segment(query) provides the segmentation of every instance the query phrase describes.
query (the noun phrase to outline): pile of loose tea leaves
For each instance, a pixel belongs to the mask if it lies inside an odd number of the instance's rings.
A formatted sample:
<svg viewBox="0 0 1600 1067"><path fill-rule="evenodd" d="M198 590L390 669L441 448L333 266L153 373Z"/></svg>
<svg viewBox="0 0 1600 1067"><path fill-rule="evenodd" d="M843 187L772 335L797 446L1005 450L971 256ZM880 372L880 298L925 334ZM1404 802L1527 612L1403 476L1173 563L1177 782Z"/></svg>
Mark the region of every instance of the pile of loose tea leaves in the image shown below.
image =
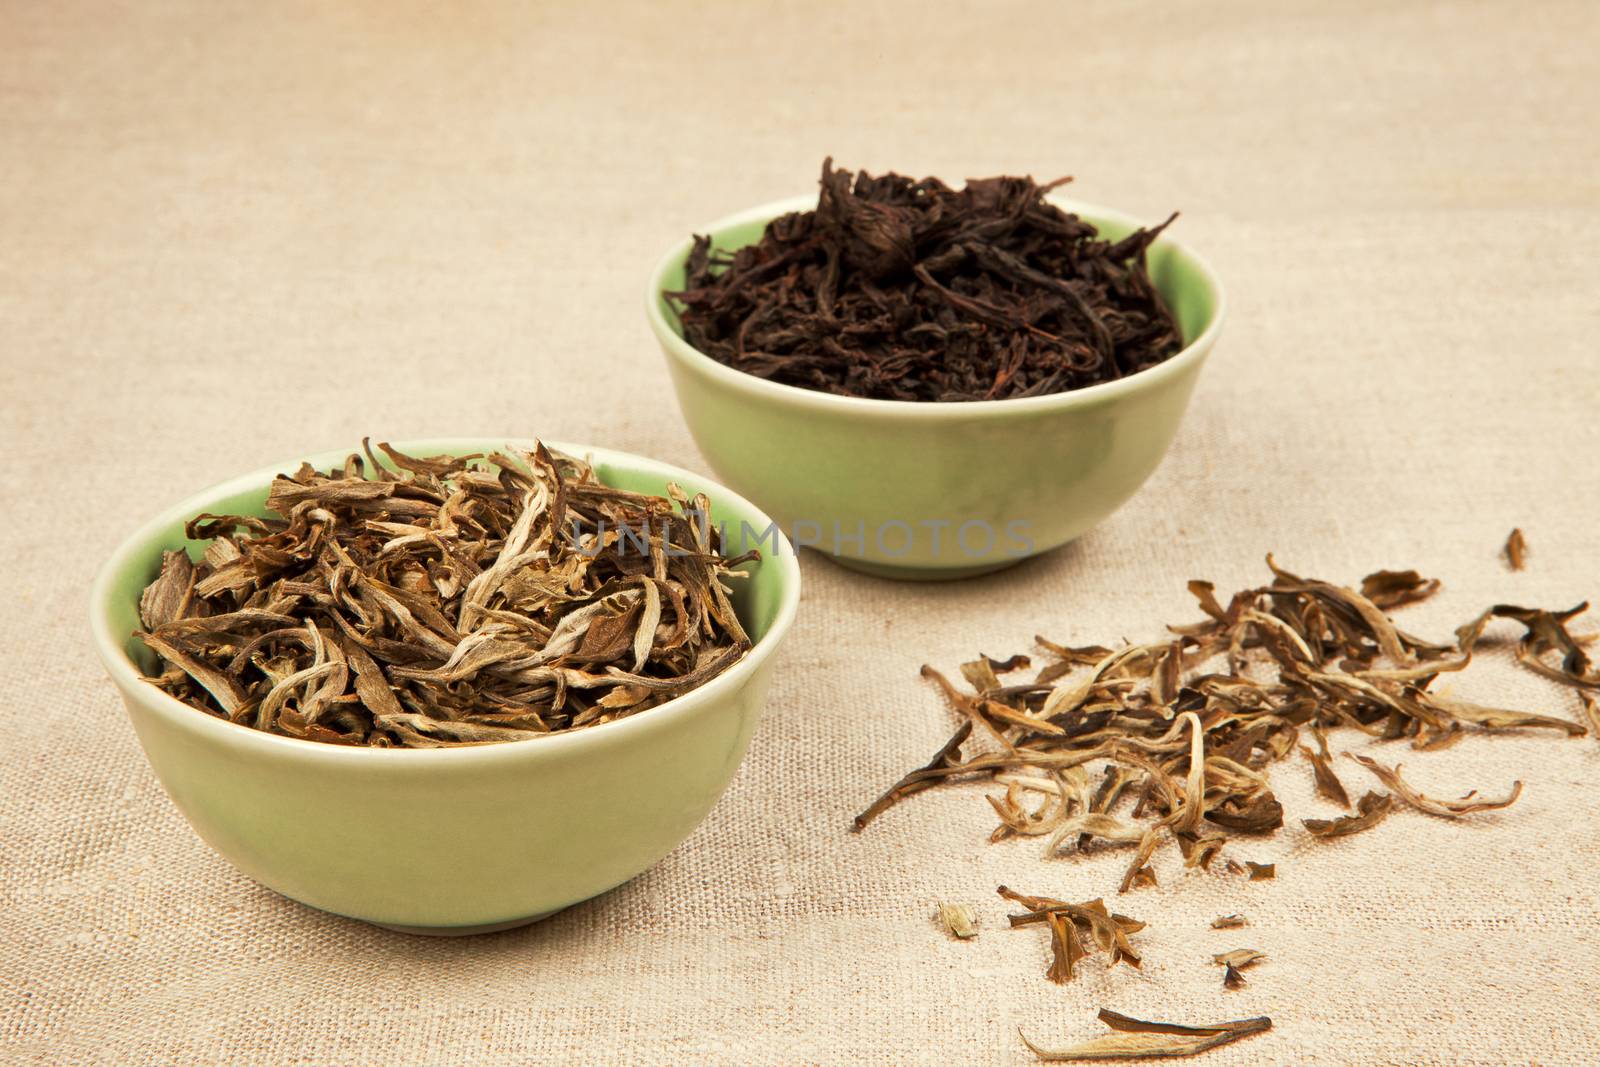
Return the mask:
<svg viewBox="0 0 1600 1067"><path fill-rule="evenodd" d="M1402 777L1402 767L1350 752L1347 757L1382 786L1352 801L1329 747L1328 732L1342 727L1425 751L1453 744L1466 734L1535 729L1578 737L1586 726L1569 719L1479 704L1433 691L1438 677L1466 669L1489 622L1508 619L1525 629L1515 654L1525 667L1575 690L1591 730L1600 735L1596 701L1600 675L1585 648L1593 638L1573 634L1567 626L1588 604L1559 612L1497 604L1458 629L1453 642L1426 641L1398 627L1386 611L1430 596L1440 585L1411 571L1380 571L1364 579L1359 590L1299 576L1277 566L1269 556L1271 584L1238 592L1224 605L1208 581L1188 584L1206 618L1198 624L1168 627L1169 637L1143 645L1069 647L1037 638L1049 661L1029 681L1007 682L1001 676L1031 668L1029 657L979 658L961 667L969 692L925 666L962 719L955 733L926 765L909 772L855 820L858 831L904 797L958 780L987 780L1002 790L986 797L1000 821L991 838L1036 837L1053 857L1099 843L1132 849L1118 891L1154 882L1150 859L1163 845L1175 848L1188 868L1209 868L1227 845L1279 830L1285 813L1269 779L1273 763L1298 755L1311 763L1317 792L1349 812L1339 818L1302 820L1314 839L1333 839L1370 830L1401 806L1446 819L1509 806L1523 786L1513 781L1502 795L1438 799L1421 794ZM1070 943L1057 937L1050 977L1071 977ZM1226 859L1226 868L1254 879L1273 877L1272 866ZM1003 888L1000 893L1046 915L1073 913L1016 896ZM1226 917L1213 926L1243 925L1240 917Z"/></svg>
<svg viewBox="0 0 1600 1067"><path fill-rule="evenodd" d="M1162 362L1183 348L1179 328L1147 272L1144 252L1171 220L1114 241L1101 240L1094 225L1047 202L1044 195L1069 179L1041 185L1024 176L972 180L956 191L940 181L836 170L825 160L817 209L775 218L758 242L728 254L697 235L687 262L685 288L666 295L676 304L686 342L730 368L781 383L853 397L914 401L977 401L1046 395L1118 379Z"/></svg>
<svg viewBox="0 0 1600 1067"><path fill-rule="evenodd" d="M307 465L272 482L265 516L201 514L186 524L188 538L210 541L198 564L182 551L166 552L160 574L141 597L142 640L162 661L153 684L192 706L256 729L307 740L379 747L423 747L521 740L629 716L699 686L732 665L751 647L722 582L756 554L723 558L707 500L668 486L672 500L605 486L585 462L543 448L470 456L411 457L380 443L392 466L381 463L365 445L366 459L352 453L341 468L322 473Z"/></svg>

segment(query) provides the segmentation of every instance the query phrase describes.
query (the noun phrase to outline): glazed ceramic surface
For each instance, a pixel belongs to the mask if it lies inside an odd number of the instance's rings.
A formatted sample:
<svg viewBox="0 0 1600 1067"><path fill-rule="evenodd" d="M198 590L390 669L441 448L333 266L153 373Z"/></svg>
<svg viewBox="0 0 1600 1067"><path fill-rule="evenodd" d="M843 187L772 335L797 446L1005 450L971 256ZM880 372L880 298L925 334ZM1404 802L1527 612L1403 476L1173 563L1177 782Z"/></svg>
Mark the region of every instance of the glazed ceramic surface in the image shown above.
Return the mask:
<svg viewBox="0 0 1600 1067"><path fill-rule="evenodd" d="M667 254L652 276L647 295L647 317L664 351L683 415L699 447L721 479L777 517L796 543L810 545L857 569L902 578L951 578L996 569L1067 542L1100 522L1131 496L1155 469L1173 439L1201 368L1216 341L1223 318L1223 293L1214 273L1181 243L1163 236L1148 251L1150 274L1180 323L1186 347L1165 363L1115 382L1050 396L966 403L926 403L850 398L775 383L722 366L683 341L676 314L662 294L682 287L688 240ZM769 205L730 217L707 228L716 247L730 250L758 241L767 222L783 213L814 209L814 195ZM1107 238L1117 239L1140 225L1129 217L1100 207L1052 198L1052 202L1093 222Z"/></svg>
<svg viewBox="0 0 1600 1067"><path fill-rule="evenodd" d="M178 702L141 679L154 659L136 638L138 594L158 572L163 550L184 546L197 558L204 543L185 541L184 520L200 512L261 514L271 477L306 458L323 470L344 460L341 452L300 458L213 488L170 509L125 542L105 565L92 591L91 620L96 645L123 698L148 759L168 793L201 837L248 876L294 899L342 915L425 932L462 932L528 921L597 894L642 873L686 837L716 802L739 764L761 711L776 649L786 635L799 599L799 572L792 548L780 543L735 584L734 604L755 648L727 672L688 694L624 720L527 741L446 749L361 749L285 738L229 723ZM768 518L728 490L683 470L618 452L553 442L549 446L592 461L602 482L661 495L668 480L712 498L713 521L765 527ZM499 438L396 443L403 451L420 456L490 451L508 444Z"/></svg>

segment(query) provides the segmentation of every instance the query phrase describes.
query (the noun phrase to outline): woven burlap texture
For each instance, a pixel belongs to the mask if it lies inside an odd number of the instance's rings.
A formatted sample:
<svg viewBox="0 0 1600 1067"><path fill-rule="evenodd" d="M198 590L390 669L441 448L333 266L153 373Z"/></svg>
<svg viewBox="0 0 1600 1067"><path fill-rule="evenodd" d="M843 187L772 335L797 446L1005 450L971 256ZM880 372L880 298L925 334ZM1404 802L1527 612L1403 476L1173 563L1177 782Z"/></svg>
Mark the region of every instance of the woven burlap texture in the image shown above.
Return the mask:
<svg viewBox="0 0 1600 1067"><path fill-rule="evenodd" d="M1370 834L1319 847L1297 819L1327 813L1297 760L1276 774L1290 828L1234 854L1279 865L1274 883L1189 872L1163 854L1159 885L1116 900L1146 922L1143 971L1088 962L1072 985L1049 984L1041 931L1007 929L996 885L1076 899L1113 894L1125 852L1043 860L1036 841L986 843L994 820L977 787L924 794L853 835L850 816L945 739L953 719L917 668L1027 650L1036 632L1070 643L1148 639L1196 614L1183 583L1204 576L1226 591L1263 580L1267 550L1292 569L1349 582L1378 567L1417 566L1446 588L1405 615L1408 629L1439 637L1495 600L1561 607L1600 593L1596 571L1600 197L1594 7L1585 3L1276 5L846 3L661 5L66 3L0 11L0 528L0 694L0 1063L523 1064L1033 1063L1016 1030L1051 1045L1098 1033L1097 1007L1194 1023L1269 1013L1274 1031L1208 1055L1207 1064L1579 1064L1600 1061L1600 742L1549 735L1473 739L1436 754L1389 750L1434 795L1527 784L1514 808L1453 823L1404 812ZM804 604L745 765L706 823L659 866L624 887L526 930L463 940L420 940L313 911L250 883L196 839L155 780L86 639L85 590L101 558L152 511L229 475L361 438L503 433L595 442L703 469L640 311L648 268L668 245L719 214L807 190L827 153L844 165L946 176L1076 173L1073 195L1176 223L1227 282L1231 318L1169 457L1134 501L1074 545L990 578L937 586L885 583L806 558ZM1460 694L1575 716L1577 702L1497 656L1453 683ZM1270 954L1244 991L1223 992L1209 955L1244 945ZM931 921L936 900L974 903L982 935L957 944ZM1528 570L1512 574L1496 554L1514 524L1533 546ZM1210 918L1237 910L1251 926L1212 932Z"/></svg>

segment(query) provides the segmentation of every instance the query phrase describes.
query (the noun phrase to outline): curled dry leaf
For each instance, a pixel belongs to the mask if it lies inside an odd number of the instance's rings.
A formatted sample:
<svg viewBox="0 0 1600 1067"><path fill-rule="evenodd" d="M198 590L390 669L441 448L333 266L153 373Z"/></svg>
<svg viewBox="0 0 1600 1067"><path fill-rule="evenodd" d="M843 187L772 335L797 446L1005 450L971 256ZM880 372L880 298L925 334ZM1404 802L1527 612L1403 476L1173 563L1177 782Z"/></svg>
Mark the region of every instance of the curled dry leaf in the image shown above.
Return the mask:
<svg viewBox="0 0 1600 1067"><path fill-rule="evenodd" d="M1213 962L1220 966L1229 966L1243 970L1266 958L1266 954L1247 947L1213 955Z"/></svg>
<svg viewBox="0 0 1600 1067"><path fill-rule="evenodd" d="M966 940L977 936L977 923L975 911L970 905L940 902L938 906L938 918L948 933L957 939Z"/></svg>
<svg viewBox="0 0 1600 1067"><path fill-rule="evenodd" d="M1061 1049L1050 1049L1037 1045L1019 1030L1019 1036L1026 1046L1043 1060L1055 1062L1071 1062L1101 1060L1133 1060L1192 1056L1271 1029L1273 1021L1265 1016L1231 1021L1202 1027L1141 1020L1103 1009L1099 1013L1100 1020L1117 1032Z"/></svg>
<svg viewBox="0 0 1600 1067"><path fill-rule="evenodd" d="M1415 570L1392 571L1381 570L1365 576L1361 584L1361 593L1379 608L1387 609L1399 607L1431 597L1442 585L1437 579L1425 579Z"/></svg>
<svg viewBox="0 0 1600 1067"><path fill-rule="evenodd" d="M387 465L368 451L323 474L307 466L273 480L263 516L200 514L186 524L190 540L209 542L199 562L171 551L140 601L143 640L164 666L150 682L193 707L257 729L307 740L379 747L420 747L521 740L632 715L705 683L737 661L751 645L723 584L747 558L724 558L704 495L691 499L670 485L671 500L605 486L585 462L538 447L487 456L411 457L380 443Z"/></svg>
<svg viewBox="0 0 1600 1067"><path fill-rule="evenodd" d="M1213 929L1225 929L1245 927L1249 922L1243 914L1235 913L1216 918L1210 924Z"/></svg>
<svg viewBox="0 0 1600 1067"><path fill-rule="evenodd" d="M1276 875L1275 864L1262 864L1250 861L1246 861L1245 865L1249 873L1249 881L1268 880L1275 879Z"/></svg>
<svg viewBox="0 0 1600 1067"><path fill-rule="evenodd" d="M1397 764L1392 768L1359 754L1346 754L1366 768L1411 807L1426 813L1447 818L1458 818L1466 814L1480 811L1502 809L1513 804L1522 791L1522 783L1516 780L1507 796L1499 800L1476 800L1476 791L1470 792L1458 800L1444 801L1428 797L1409 786L1400 775L1401 765Z"/></svg>
<svg viewBox="0 0 1600 1067"><path fill-rule="evenodd" d="M1332 820L1308 819L1302 820L1305 828L1315 836L1321 838L1332 838L1346 836L1366 830L1378 825L1392 810L1393 799L1390 795L1368 791L1357 804L1358 814L1344 815Z"/></svg>

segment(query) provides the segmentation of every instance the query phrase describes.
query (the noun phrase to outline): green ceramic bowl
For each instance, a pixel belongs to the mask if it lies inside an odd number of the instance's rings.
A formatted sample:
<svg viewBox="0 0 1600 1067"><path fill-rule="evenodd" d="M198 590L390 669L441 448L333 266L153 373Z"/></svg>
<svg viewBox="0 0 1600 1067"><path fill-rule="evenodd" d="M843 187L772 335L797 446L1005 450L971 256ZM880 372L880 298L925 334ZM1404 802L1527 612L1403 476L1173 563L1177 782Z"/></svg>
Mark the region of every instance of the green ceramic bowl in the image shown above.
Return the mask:
<svg viewBox="0 0 1600 1067"><path fill-rule="evenodd" d="M1220 331L1225 307L1221 284L1201 258L1164 235L1149 250L1150 273L1178 319L1187 346L1170 360L1124 379L1067 393L1020 399L959 403L928 403L848 398L772 382L725 367L687 344L663 292L681 288L690 240L670 250L653 273L647 293L647 317L664 351L684 418L701 451L723 481L777 517L794 541L830 554L849 567L885 576L918 579L954 578L994 570L1065 543L1096 525L1129 498L1156 468L1176 432L1201 368ZM717 247L731 250L756 241L771 218L816 207L811 195L744 211L705 228ZM1114 240L1140 223L1109 209L1053 198L1054 203L1085 218Z"/></svg>
<svg viewBox="0 0 1600 1067"><path fill-rule="evenodd" d="M249 877L289 897L331 912L416 932L469 933L526 923L613 887L647 869L689 835L716 802L739 765L762 708L773 660L797 610L800 576L793 550L781 543L735 585L734 605L755 646L745 658L707 684L660 706L612 723L523 741L452 749L359 749L275 736L220 720L168 696L141 678L154 659L132 635L140 590L158 573L162 551L185 545L196 556L204 544L184 540L184 521L200 512L261 514L270 478L306 458L325 469L342 461L346 451L305 457L224 483L169 509L122 544L106 562L92 589L90 611L94 640L156 775L199 835ZM604 483L659 495L670 480L713 500L713 521L764 526L770 521L745 500L691 472L620 452L552 442L551 447L590 459ZM415 456L480 452L505 446L503 439L450 439L396 444Z"/></svg>

